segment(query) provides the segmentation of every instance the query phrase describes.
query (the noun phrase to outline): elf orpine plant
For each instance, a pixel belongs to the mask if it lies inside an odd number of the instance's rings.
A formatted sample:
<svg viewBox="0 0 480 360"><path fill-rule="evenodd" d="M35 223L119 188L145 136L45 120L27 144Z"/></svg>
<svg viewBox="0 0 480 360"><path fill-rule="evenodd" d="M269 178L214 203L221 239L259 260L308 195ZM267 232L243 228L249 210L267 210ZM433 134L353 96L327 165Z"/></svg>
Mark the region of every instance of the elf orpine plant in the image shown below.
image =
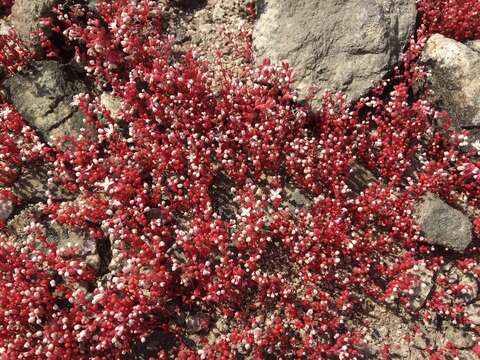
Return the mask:
<svg viewBox="0 0 480 360"><path fill-rule="evenodd" d="M113 117L94 94L82 94L78 100L85 117L85 128L79 137L65 136L50 148L40 144L35 134L9 104L2 105L0 155L0 173L5 195L12 195L10 187L20 168L37 159L51 164L50 181L66 188L77 199L70 201L49 201L41 206L42 216L28 224L25 241L12 241L4 234L0 241L0 287L9 294L0 304L0 353L7 358L74 359L120 359L155 335L167 340L158 344L156 359L229 359L241 356L263 359L268 357L361 359L365 356L361 312L372 301L416 315L412 295L422 280L416 273L420 267L433 272L444 271L446 252L426 244L413 215L413 206L427 192L434 192L450 202L461 200L468 208L479 209L478 156L461 146L468 134L432 126L440 114L422 96L413 101L410 96L414 81L427 75L415 62L430 31L456 32L457 39L475 38L475 29L465 34L453 19L433 20L435 0L419 2L424 21L391 78L380 83L369 96L348 107L342 94L325 94L321 108L314 110L297 103L292 71L286 64L276 65L267 60L258 66L247 64L236 73L223 67L218 75L191 50L180 58L172 52L172 39L162 32L162 8L159 2L146 0L122 1L100 0L97 14L79 5L58 6L46 24L64 37L77 63L82 65L90 78L122 101L120 116ZM440 320L459 326L472 324L466 309L471 288L438 277L420 315L428 325ZM42 219L83 231L104 250L103 270L95 272L82 258L64 259L45 234ZM471 248L450 265L478 279L478 247ZM424 350L431 360L457 356L460 350L452 342ZM351 186L354 166L362 166L376 175L357 192ZM45 38L46 57L61 57L63 52ZM305 207L291 202L291 187L305 195ZM396 344L384 344L379 354L387 358ZM476 27L473 16L460 22ZM461 4L448 3L456 12ZM474 340L473 351L478 351L478 340ZM473 219L478 238L478 221ZM467 12L479 7L472 3Z"/></svg>

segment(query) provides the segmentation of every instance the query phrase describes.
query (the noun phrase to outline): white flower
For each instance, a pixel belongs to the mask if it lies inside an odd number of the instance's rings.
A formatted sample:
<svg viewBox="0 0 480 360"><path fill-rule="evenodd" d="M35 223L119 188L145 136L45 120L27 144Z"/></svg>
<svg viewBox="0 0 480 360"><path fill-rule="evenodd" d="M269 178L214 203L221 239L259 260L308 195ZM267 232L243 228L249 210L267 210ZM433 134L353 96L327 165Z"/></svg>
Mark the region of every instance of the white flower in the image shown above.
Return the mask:
<svg viewBox="0 0 480 360"><path fill-rule="evenodd" d="M476 149L479 154L480 152L480 140L476 140L473 144L472 142L472 146Z"/></svg>
<svg viewBox="0 0 480 360"><path fill-rule="evenodd" d="M241 216L244 217L248 217L250 214L251 208L241 208Z"/></svg>
<svg viewBox="0 0 480 360"><path fill-rule="evenodd" d="M270 192L270 196L272 199L281 198L280 194L282 190L280 187L279 189L275 189L274 191L273 188Z"/></svg>
<svg viewBox="0 0 480 360"><path fill-rule="evenodd" d="M108 188L115 183L114 182L114 181L107 177L106 177L104 181L102 182L97 182L96 185L102 188L106 191L108 191Z"/></svg>

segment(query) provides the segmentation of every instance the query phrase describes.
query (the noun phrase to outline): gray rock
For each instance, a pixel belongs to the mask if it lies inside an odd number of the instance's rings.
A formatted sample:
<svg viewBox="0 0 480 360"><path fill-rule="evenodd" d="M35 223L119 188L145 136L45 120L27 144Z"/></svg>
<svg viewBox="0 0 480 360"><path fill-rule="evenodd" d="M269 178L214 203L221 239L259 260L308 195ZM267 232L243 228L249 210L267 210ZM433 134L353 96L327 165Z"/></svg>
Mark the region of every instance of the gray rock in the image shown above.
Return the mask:
<svg viewBox="0 0 480 360"><path fill-rule="evenodd" d="M419 277L420 279L418 283L414 285L412 289L412 293L410 296L410 301L412 310L416 311L423 307L434 285L434 271L430 270L424 265L420 264L421 265L417 265L408 272Z"/></svg>
<svg viewBox="0 0 480 360"><path fill-rule="evenodd" d="M203 313L199 313L195 314L191 314L186 317L185 322L186 328L189 332L194 333L198 333L205 329L205 325L209 323L209 318L207 314Z"/></svg>
<svg viewBox="0 0 480 360"><path fill-rule="evenodd" d="M257 62L261 62L263 58L268 57L275 63L286 61L293 66L300 94L304 96L309 86L317 86L320 90L329 89L344 91L349 99L355 99L367 92L372 84L372 80L380 80L393 65L399 61L399 57L413 31L416 19L416 11L415 0L308 0L304 1L292 0L258 0L257 5L258 17L253 34L254 53Z"/></svg>
<svg viewBox="0 0 480 360"><path fill-rule="evenodd" d="M472 347L475 343L475 339L472 333L460 328L455 327L447 323L444 327L445 340L451 342L459 349L467 349Z"/></svg>
<svg viewBox="0 0 480 360"><path fill-rule="evenodd" d="M438 197L429 193L422 200L417 206L416 211L417 220L422 230L425 234L429 243L443 246L458 252L463 252L468 246L472 240L472 225L467 216L458 210L454 209Z"/></svg>
<svg viewBox="0 0 480 360"><path fill-rule="evenodd" d="M297 187L291 183L287 183L285 190L286 195L284 203L291 211L295 211L295 209L305 209L310 207L313 201L310 199L305 191Z"/></svg>
<svg viewBox="0 0 480 360"><path fill-rule="evenodd" d="M15 0L14 4L12 7L11 14L9 17L9 21L16 31L18 37L28 48L37 50L40 48L37 40L31 36L31 33L37 30L41 27L40 22L40 18L46 16L54 5L60 2L59 0Z"/></svg>
<svg viewBox="0 0 480 360"><path fill-rule="evenodd" d="M32 164L28 167L23 168L18 177L12 185L12 189L14 193L28 203L44 202L47 201L49 193L53 200L64 200L71 199L75 196L63 188L49 181L49 176L48 172L52 168L43 164Z"/></svg>
<svg viewBox="0 0 480 360"><path fill-rule="evenodd" d="M1 19L0 22L0 35L4 36L9 34L12 29L11 25L3 19Z"/></svg>
<svg viewBox="0 0 480 360"><path fill-rule="evenodd" d="M12 201L4 198L0 195L0 220L6 221L11 215L14 207Z"/></svg>
<svg viewBox="0 0 480 360"><path fill-rule="evenodd" d="M450 113L455 127L471 127L480 125L480 81L478 81L478 74L480 71L480 53L473 48L477 46L476 44L469 46L435 33L427 42L420 58L419 64L427 65L433 74L428 81L428 85L434 92L430 100L436 104L439 108Z"/></svg>
<svg viewBox="0 0 480 360"><path fill-rule="evenodd" d="M120 120L121 118L122 103L122 99L111 94L107 92L103 92L100 96L100 100L101 104L105 107L105 109L109 111L112 118L116 120Z"/></svg>
<svg viewBox="0 0 480 360"><path fill-rule="evenodd" d="M91 239L85 232L55 223L49 223L46 229L47 236L49 241L55 243L61 255L70 258L80 258L86 261L89 266L98 271L100 269L101 261L100 256L97 252L96 244L95 240Z"/></svg>
<svg viewBox="0 0 480 360"><path fill-rule="evenodd" d="M87 0L87 5L89 9L93 10L97 10L98 2L98 0Z"/></svg>
<svg viewBox="0 0 480 360"><path fill-rule="evenodd" d="M467 350L464 350L460 351L460 354L458 358L460 360L478 360L478 355L476 354L472 351Z"/></svg>
<svg viewBox="0 0 480 360"><path fill-rule="evenodd" d="M420 323L418 326L418 331L413 338L413 343L416 348L420 349L425 350L429 348L435 348L441 346L445 339L443 331L438 331L438 329L430 324Z"/></svg>
<svg viewBox="0 0 480 360"><path fill-rule="evenodd" d="M480 302L476 302L476 303L469 304L469 305L465 307L465 313L468 319L475 325L480 325Z"/></svg>
<svg viewBox="0 0 480 360"><path fill-rule="evenodd" d="M480 52L480 40L470 40L472 41L467 41L465 44L473 50L479 52Z"/></svg>
<svg viewBox="0 0 480 360"><path fill-rule="evenodd" d="M370 184L378 183L378 180L372 172L367 167L362 164L358 162L353 162L351 166L347 183L349 187L354 193L359 194L364 191L368 188Z"/></svg>
<svg viewBox="0 0 480 360"><path fill-rule="evenodd" d="M83 125L83 116L73 104L74 96L86 90L86 86L80 81L74 79L74 74L70 73L66 67L54 61L43 61L41 62L34 62L30 68L13 76L5 81L4 85L8 96L19 112L29 124L38 129L40 133L48 142L52 141L54 136L63 135L78 135Z"/></svg>
<svg viewBox="0 0 480 360"><path fill-rule="evenodd" d="M79 229L70 227L49 221L44 221L45 219L42 213L42 205L36 204L27 207L9 221L8 225L10 237L13 243L21 243L31 240L28 228L32 223L39 223L43 225L43 231L46 236L48 242L54 243L59 251L58 255L65 259L79 259L84 261L92 268L98 271L103 264L102 254L99 253L96 241L89 236L86 232ZM41 251L46 251L44 242L36 242L35 247Z"/></svg>
<svg viewBox="0 0 480 360"><path fill-rule="evenodd" d="M468 290L464 293L453 296L447 295L446 298L452 298L452 302L469 303L476 299L478 295L478 286L477 281L472 273L462 271L462 270L456 267L452 266L448 271L447 276L449 285L453 285L464 286Z"/></svg>

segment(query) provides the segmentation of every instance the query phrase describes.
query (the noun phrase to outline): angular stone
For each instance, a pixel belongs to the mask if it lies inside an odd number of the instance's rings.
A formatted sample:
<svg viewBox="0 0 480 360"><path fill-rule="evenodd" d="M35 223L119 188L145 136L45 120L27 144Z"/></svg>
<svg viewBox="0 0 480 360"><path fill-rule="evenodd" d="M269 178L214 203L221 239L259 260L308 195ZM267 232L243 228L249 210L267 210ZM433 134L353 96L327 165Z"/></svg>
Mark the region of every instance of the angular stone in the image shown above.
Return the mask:
<svg viewBox="0 0 480 360"><path fill-rule="evenodd" d="M478 360L478 354L475 353L471 350L461 350L458 359L461 360Z"/></svg>
<svg viewBox="0 0 480 360"><path fill-rule="evenodd" d="M40 62L34 62L30 68L11 77L3 83L10 101L14 104L19 112L29 124L36 128L45 139L50 142L54 135L72 135L77 136L83 124L82 120L83 116L73 104L74 96L86 90L86 86L80 81L76 80L74 74L68 71L68 68L57 62L51 61L44 61Z"/></svg>
<svg viewBox="0 0 480 360"><path fill-rule="evenodd" d="M416 217L418 222L426 236L429 243L442 246L458 252L463 252L472 241L472 225L468 217L458 210L454 209L438 197L430 193L428 193L417 206L416 211Z"/></svg>
<svg viewBox="0 0 480 360"><path fill-rule="evenodd" d="M379 181L372 172L367 167L362 164L358 162L353 162L350 169L350 174L348 178L347 183L349 187L355 194L359 194L368 188L369 184L373 184Z"/></svg>
<svg viewBox="0 0 480 360"><path fill-rule="evenodd" d="M295 211L295 208L299 210L308 208L312 205L312 200L308 196L306 192L291 183L287 183L285 190L286 195L284 203L291 211Z"/></svg>
<svg viewBox="0 0 480 360"><path fill-rule="evenodd" d="M309 86L317 86L320 90L331 89L336 91L343 90L351 101L366 93L371 86L373 80L380 80L399 60L400 55L413 31L416 20L416 11L415 0L308 0L304 1L292 0L258 0L257 5L258 17L253 34L254 55L259 64L266 56L276 63L286 61L293 67L300 94L304 96Z"/></svg>
<svg viewBox="0 0 480 360"><path fill-rule="evenodd" d="M209 318L207 314L201 313L197 313L195 314L191 314L186 317L185 322L186 328L189 332L194 333L198 333L205 329L207 326L209 322Z"/></svg>
<svg viewBox="0 0 480 360"><path fill-rule="evenodd" d="M11 25L7 22L2 19L1 21L0 19L0 35L4 36L9 34L12 29Z"/></svg>
<svg viewBox="0 0 480 360"><path fill-rule="evenodd" d="M480 52L478 52L478 44L472 43L468 46L439 34L434 34L427 42L419 61L420 64L427 65L433 75L428 80L428 85L434 92L430 100L433 102L441 109L448 112L452 117L454 126L459 127L471 127L480 125L480 82L477 77L480 71Z"/></svg>
<svg viewBox="0 0 480 360"><path fill-rule="evenodd" d="M41 27L40 18L46 16L54 5L60 2L59 0L15 0L11 10L11 14L9 17L9 21L16 31L18 37L29 49L39 49L39 45L37 40L31 36L31 33L37 30Z"/></svg>

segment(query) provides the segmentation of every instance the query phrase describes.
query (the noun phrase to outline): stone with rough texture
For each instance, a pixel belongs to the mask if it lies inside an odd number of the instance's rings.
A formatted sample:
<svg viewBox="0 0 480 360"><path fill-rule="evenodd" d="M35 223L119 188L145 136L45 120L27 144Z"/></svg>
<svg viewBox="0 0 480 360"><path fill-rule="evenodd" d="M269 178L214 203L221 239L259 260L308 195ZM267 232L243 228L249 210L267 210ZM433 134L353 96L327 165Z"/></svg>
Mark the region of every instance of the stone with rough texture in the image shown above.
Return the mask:
<svg viewBox="0 0 480 360"><path fill-rule="evenodd" d="M408 272L419 277L419 282L415 284L412 288L412 292L410 295L410 301L412 310L416 311L423 307L434 285L434 272L422 264L417 265Z"/></svg>
<svg viewBox="0 0 480 360"><path fill-rule="evenodd" d="M59 0L15 0L14 4L12 7L11 14L9 17L9 21L16 31L18 37L29 49L38 49L39 47L38 40L31 36L32 32L38 30L41 26L40 19L48 14L53 6L60 2Z"/></svg>
<svg viewBox="0 0 480 360"><path fill-rule="evenodd" d="M468 40L465 44L470 48L475 51L479 52L480 54L480 40L471 41L473 40L469 41Z"/></svg>
<svg viewBox="0 0 480 360"><path fill-rule="evenodd" d="M0 22L0 35L4 36L9 34L12 29L11 25L7 23L4 19L1 19Z"/></svg>
<svg viewBox="0 0 480 360"><path fill-rule="evenodd" d="M453 303L457 302L462 303L462 302L469 303L473 301L477 298L478 294L478 286L477 281L473 275L468 272L465 272L458 268L453 266L448 270L447 277L449 286L460 286L465 287L465 291L459 294L451 295L447 294L446 298L450 299Z"/></svg>
<svg viewBox="0 0 480 360"><path fill-rule="evenodd" d="M448 323L445 323L444 326L445 344L447 341L452 343L459 349L468 349L472 347L475 343L475 339L472 335L472 333L464 329L455 327Z"/></svg>
<svg viewBox="0 0 480 360"><path fill-rule="evenodd" d="M355 99L366 93L372 85L372 80L379 80L399 61L399 57L414 29L416 18L415 0L282 0L259 0L257 4L257 19L253 36L254 51L257 62L261 62L263 58L268 57L274 62L286 61L293 66L300 94L304 96L309 86L317 86L320 90L331 89L344 91L349 99Z"/></svg>
<svg viewBox="0 0 480 360"><path fill-rule="evenodd" d="M453 124L457 127L467 127L480 126L480 82L477 77L480 72L480 55L477 42L471 42L469 46L443 36L439 34L434 34L427 42L420 58L420 63L428 66L432 74L428 81L429 85L434 92L430 99L442 110L446 111L452 116Z"/></svg>
<svg viewBox="0 0 480 360"><path fill-rule="evenodd" d="M416 214L417 220L426 236L429 243L446 247L457 252L463 252L472 241L472 225L468 217L458 210L454 209L438 197L432 194L427 194L418 205L416 209Z"/></svg>
<svg viewBox="0 0 480 360"><path fill-rule="evenodd" d="M36 128L45 139L50 143L54 136L63 135L72 135L77 136L83 126L82 115L78 110L77 106L73 105L74 96L86 90L86 86L80 81L75 79L75 75L69 71L68 67L53 61L44 61L40 62L34 62L30 68L13 76L5 81L4 85L8 96L19 112L29 124Z"/></svg>
<svg viewBox="0 0 480 360"><path fill-rule="evenodd" d="M53 200L64 200L71 199L73 195L69 193L66 189L51 182L49 182L49 169L51 172L51 166L40 164L31 164L30 166L22 169L17 179L12 185L12 189L15 195L19 196L24 201L28 203L43 202L47 201L49 194Z"/></svg>
<svg viewBox="0 0 480 360"><path fill-rule="evenodd" d="M22 243L29 240L29 231L27 230L33 221L42 222L47 241L56 245L60 256L65 259L76 259L85 261L93 270L99 271L104 260L95 240L90 237L87 232L80 229L67 226L52 222L46 223L41 221L43 216L42 213L42 206L38 204L31 205L24 209L10 220L8 224L11 235L11 241L14 243ZM41 250L45 250L44 243L37 243L36 247Z"/></svg>
<svg viewBox="0 0 480 360"><path fill-rule="evenodd" d="M480 325L480 301L475 302L477 303L472 303L466 306L465 308L465 312L469 321L475 325L478 326Z"/></svg>
<svg viewBox="0 0 480 360"><path fill-rule="evenodd" d="M100 95L100 99L101 103L105 108L105 109L109 111L112 118L116 120L121 120L122 99L111 94L106 92L104 92Z"/></svg>
<svg viewBox="0 0 480 360"><path fill-rule="evenodd" d="M47 236L49 241L55 243L61 255L65 254L69 258L80 258L86 261L89 266L98 271L101 265L101 259L99 254L98 254L95 240L91 239L85 232L54 223L52 223L47 226L46 230Z"/></svg>
<svg viewBox="0 0 480 360"><path fill-rule="evenodd" d="M4 221L8 219L12 213L13 211L13 203L11 200L4 198L0 195L0 220L2 220Z"/></svg>

